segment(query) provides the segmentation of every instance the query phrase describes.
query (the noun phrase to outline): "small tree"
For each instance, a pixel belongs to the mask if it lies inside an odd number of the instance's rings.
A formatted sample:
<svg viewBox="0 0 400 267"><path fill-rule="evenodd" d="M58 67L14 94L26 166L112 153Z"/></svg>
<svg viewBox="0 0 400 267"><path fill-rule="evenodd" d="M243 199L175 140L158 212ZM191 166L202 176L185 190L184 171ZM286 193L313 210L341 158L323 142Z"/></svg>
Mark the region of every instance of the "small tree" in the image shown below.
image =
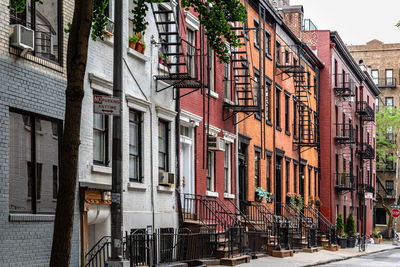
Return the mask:
<svg viewBox="0 0 400 267"><path fill-rule="evenodd" d="M355 225L354 219L352 214L351 213L347 219L345 227L345 233L350 237L354 237L356 236Z"/></svg>
<svg viewBox="0 0 400 267"><path fill-rule="evenodd" d="M343 236L344 230L344 225L342 215L339 213L336 219L336 230L339 237Z"/></svg>

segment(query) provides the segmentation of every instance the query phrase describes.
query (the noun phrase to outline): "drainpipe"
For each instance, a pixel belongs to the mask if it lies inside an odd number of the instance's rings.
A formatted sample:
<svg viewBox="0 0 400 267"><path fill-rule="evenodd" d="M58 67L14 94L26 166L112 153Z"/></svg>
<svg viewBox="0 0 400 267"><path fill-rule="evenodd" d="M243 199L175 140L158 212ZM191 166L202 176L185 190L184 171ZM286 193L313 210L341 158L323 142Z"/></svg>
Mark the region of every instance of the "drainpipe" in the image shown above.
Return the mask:
<svg viewBox="0 0 400 267"><path fill-rule="evenodd" d="M151 200L152 222L152 228L154 232L155 226L155 212L154 201L155 203L154 196L154 168L153 155L154 157L153 148L153 141L151 141L150 144L150 153L151 177L150 181L151 181ZM153 99L153 53L154 47L158 47L154 38L154 36L152 36L151 42L151 46L150 67L150 99ZM149 108L150 114L150 135L152 139L153 137L153 117L152 106L151 104Z"/></svg>
<svg viewBox="0 0 400 267"><path fill-rule="evenodd" d="M276 28L277 23L275 22L273 27L274 29L274 34L273 63L273 75L272 88L271 92L273 96L272 106L271 104L273 115L273 120L272 124L273 128L273 149L272 147L273 155L273 162L272 167L273 173L272 177L275 177L276 173L275 174L276 160L276 153L275 149L276 143L276 54L277 56L276 49L277 38L276 31L277 26ZM274 192L276 196L275 188L276 188L275 179L274 180ZM277 200L275 196L275 204ZM275 206L275 214L276 212L276 205ZM272 192L272 187L271 190Z"/></svg>

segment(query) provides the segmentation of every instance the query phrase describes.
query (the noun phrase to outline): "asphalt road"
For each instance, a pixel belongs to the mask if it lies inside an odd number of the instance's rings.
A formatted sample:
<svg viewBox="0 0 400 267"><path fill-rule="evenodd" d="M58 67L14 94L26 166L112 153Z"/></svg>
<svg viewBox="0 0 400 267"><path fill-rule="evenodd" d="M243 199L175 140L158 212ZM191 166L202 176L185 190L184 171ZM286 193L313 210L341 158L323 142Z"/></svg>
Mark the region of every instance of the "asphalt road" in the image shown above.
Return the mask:
<svg viewBox="0 0 400 267"><path fill-rule="evenodd" d="M324 265L319 266L332 267L342 266L351 267L384 267L388 266L393 267L400 267L400 249L396 249L383 252L371 254L342 261L340 261Z"/></svg>

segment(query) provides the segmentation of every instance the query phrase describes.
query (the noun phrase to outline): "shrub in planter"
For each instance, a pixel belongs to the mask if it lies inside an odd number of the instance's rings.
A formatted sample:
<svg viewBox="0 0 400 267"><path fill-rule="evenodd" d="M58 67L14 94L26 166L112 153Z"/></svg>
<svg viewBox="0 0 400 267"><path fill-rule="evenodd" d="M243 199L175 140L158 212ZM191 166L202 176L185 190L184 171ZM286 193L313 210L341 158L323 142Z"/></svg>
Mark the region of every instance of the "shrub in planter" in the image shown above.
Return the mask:
<svg viewBox="0 0 400 267"><path fill-rule="evenodd" d="M374 228L373 232L374 240L374 244L380 244L382 237L381 233L375 228Z"/></svg>
<svg viewBox="0 0 400 267"><path fill-rule="evenodd" d="M347 247L352 248L356 247L355 246L356 240L355 223L352 214L350 214L346 222L345 231L348 237L347 240Z"/></svg>
<svg viewBox="0 0 400 267"><path fill-rule="evenodd" d="M130 37L129 38L129 46L130 48L135 50L136 49L136 45L140 38L138 35L134 35Z"/></svg>
<svg viewBox="0 0 400 267"><path fill-rule="evenodd" d="M146 46L145 42L143 40L139 40L136 45L136 51L138 51L140 53L144 54L144 53Z"/></svg>
<svg viewBox="0 0 400 267"><path fill-rule="evenodd" d="M347 244L347 239L344 233L344 225L342 215L339 213L336 220L336 229L338 236L338 245L342 248L346 248Z"/></svg>

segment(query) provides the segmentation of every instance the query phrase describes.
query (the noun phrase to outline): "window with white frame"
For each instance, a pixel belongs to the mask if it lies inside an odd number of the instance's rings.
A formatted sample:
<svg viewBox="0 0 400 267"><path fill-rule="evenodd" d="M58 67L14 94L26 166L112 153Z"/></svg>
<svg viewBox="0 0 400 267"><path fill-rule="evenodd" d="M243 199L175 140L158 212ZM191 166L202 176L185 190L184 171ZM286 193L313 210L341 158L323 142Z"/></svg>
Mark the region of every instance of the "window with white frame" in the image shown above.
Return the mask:
<svg viewBox="0 0 400 267"><path fill-rule="evenodd" d="M371 75L373 80L376 86L377 85L379 84L379 70L375 69L371 71Z"/></svg>
<svg viewBox="0 0 400 267"><path fill-rule="evenodd" d="M58 135L63 124L59 121L42 117L34 114L16 111L9 113L9 185L9 209L10 213L55 213L58 185L59 147L60 143Z"/></svg>
<svg viewBox="0 0 400 267"><path fill-rule="evenodd" d="M95 114L94 112L93 117L93 163L99 165L109 165L108 152L108 132L109 134L108 125L108 116L100 114Z"/></svg>
<svg viewBox="0 0 400 267"><path fill-rule="evenodd" d="M188 73L192 76L190 77L195 77L195 40L196 32L193 30L189 28L187 30L186 36L187 34L187 40L188 48L187 46L188 62Z"/></svg>
<svg viewBox="0 0 400 267"><path fill-rule="evenodd" d="M224 97L229 100L231 100L231 65L226 63L224 65Z"/></svg>
<svg viewBox="0 0 400 267"><path fill-rule="evenodd" d="M207 191L209 191L214 192L215 188L215 152L213 151L208 151L207 154Z"/></svg>
<svg viewBox="0 0 400 267"><path fill-rule="evenodd" d="M226 142L225 146L224 161L224 169L225 187L225 193L231 193L231 143Z"/></svg>
<svg viewBox="0 0 400 267"><path fill-rule="evenodd" d="M254 44L256 48L259 48L260 44L260 29L259 24L255 19L254 22L254 29L255 27L254 36Z"/></svg>
<svg viewBox="0 0 400 267"><path fill-rule="evenodd" d="M142 178L141 171L142 171L141 156L141 113L133 110L129 111L129 180L135 182L142 182Z"/></svg>
<svg viewBox="0 0 400 267"><path fill-rule="evenodd" d="M209 84L210 90L215 91L215 68L214 59L215 61L214 55L214 51L212 50L210 50L209 61L210 76L209 79L210 79Z"/></svg>
<svg viewBox="0 0 400 267"><path fill-rule="evenodd" d="M169 124L167 121L159 120L158 125L158 155L159 153L158 160L158 165L160 170L167 171L168 173L169 167L169 149L168 140Z"/></svg>
<svg viewBox="0 0 400 267"><path fill-rule="evenodd" d="M388 69L386 70L385 71L385 79L386 77L385 82L386 86L392 86L394 85L393 80L393 71L392 69Z"/></svg>

